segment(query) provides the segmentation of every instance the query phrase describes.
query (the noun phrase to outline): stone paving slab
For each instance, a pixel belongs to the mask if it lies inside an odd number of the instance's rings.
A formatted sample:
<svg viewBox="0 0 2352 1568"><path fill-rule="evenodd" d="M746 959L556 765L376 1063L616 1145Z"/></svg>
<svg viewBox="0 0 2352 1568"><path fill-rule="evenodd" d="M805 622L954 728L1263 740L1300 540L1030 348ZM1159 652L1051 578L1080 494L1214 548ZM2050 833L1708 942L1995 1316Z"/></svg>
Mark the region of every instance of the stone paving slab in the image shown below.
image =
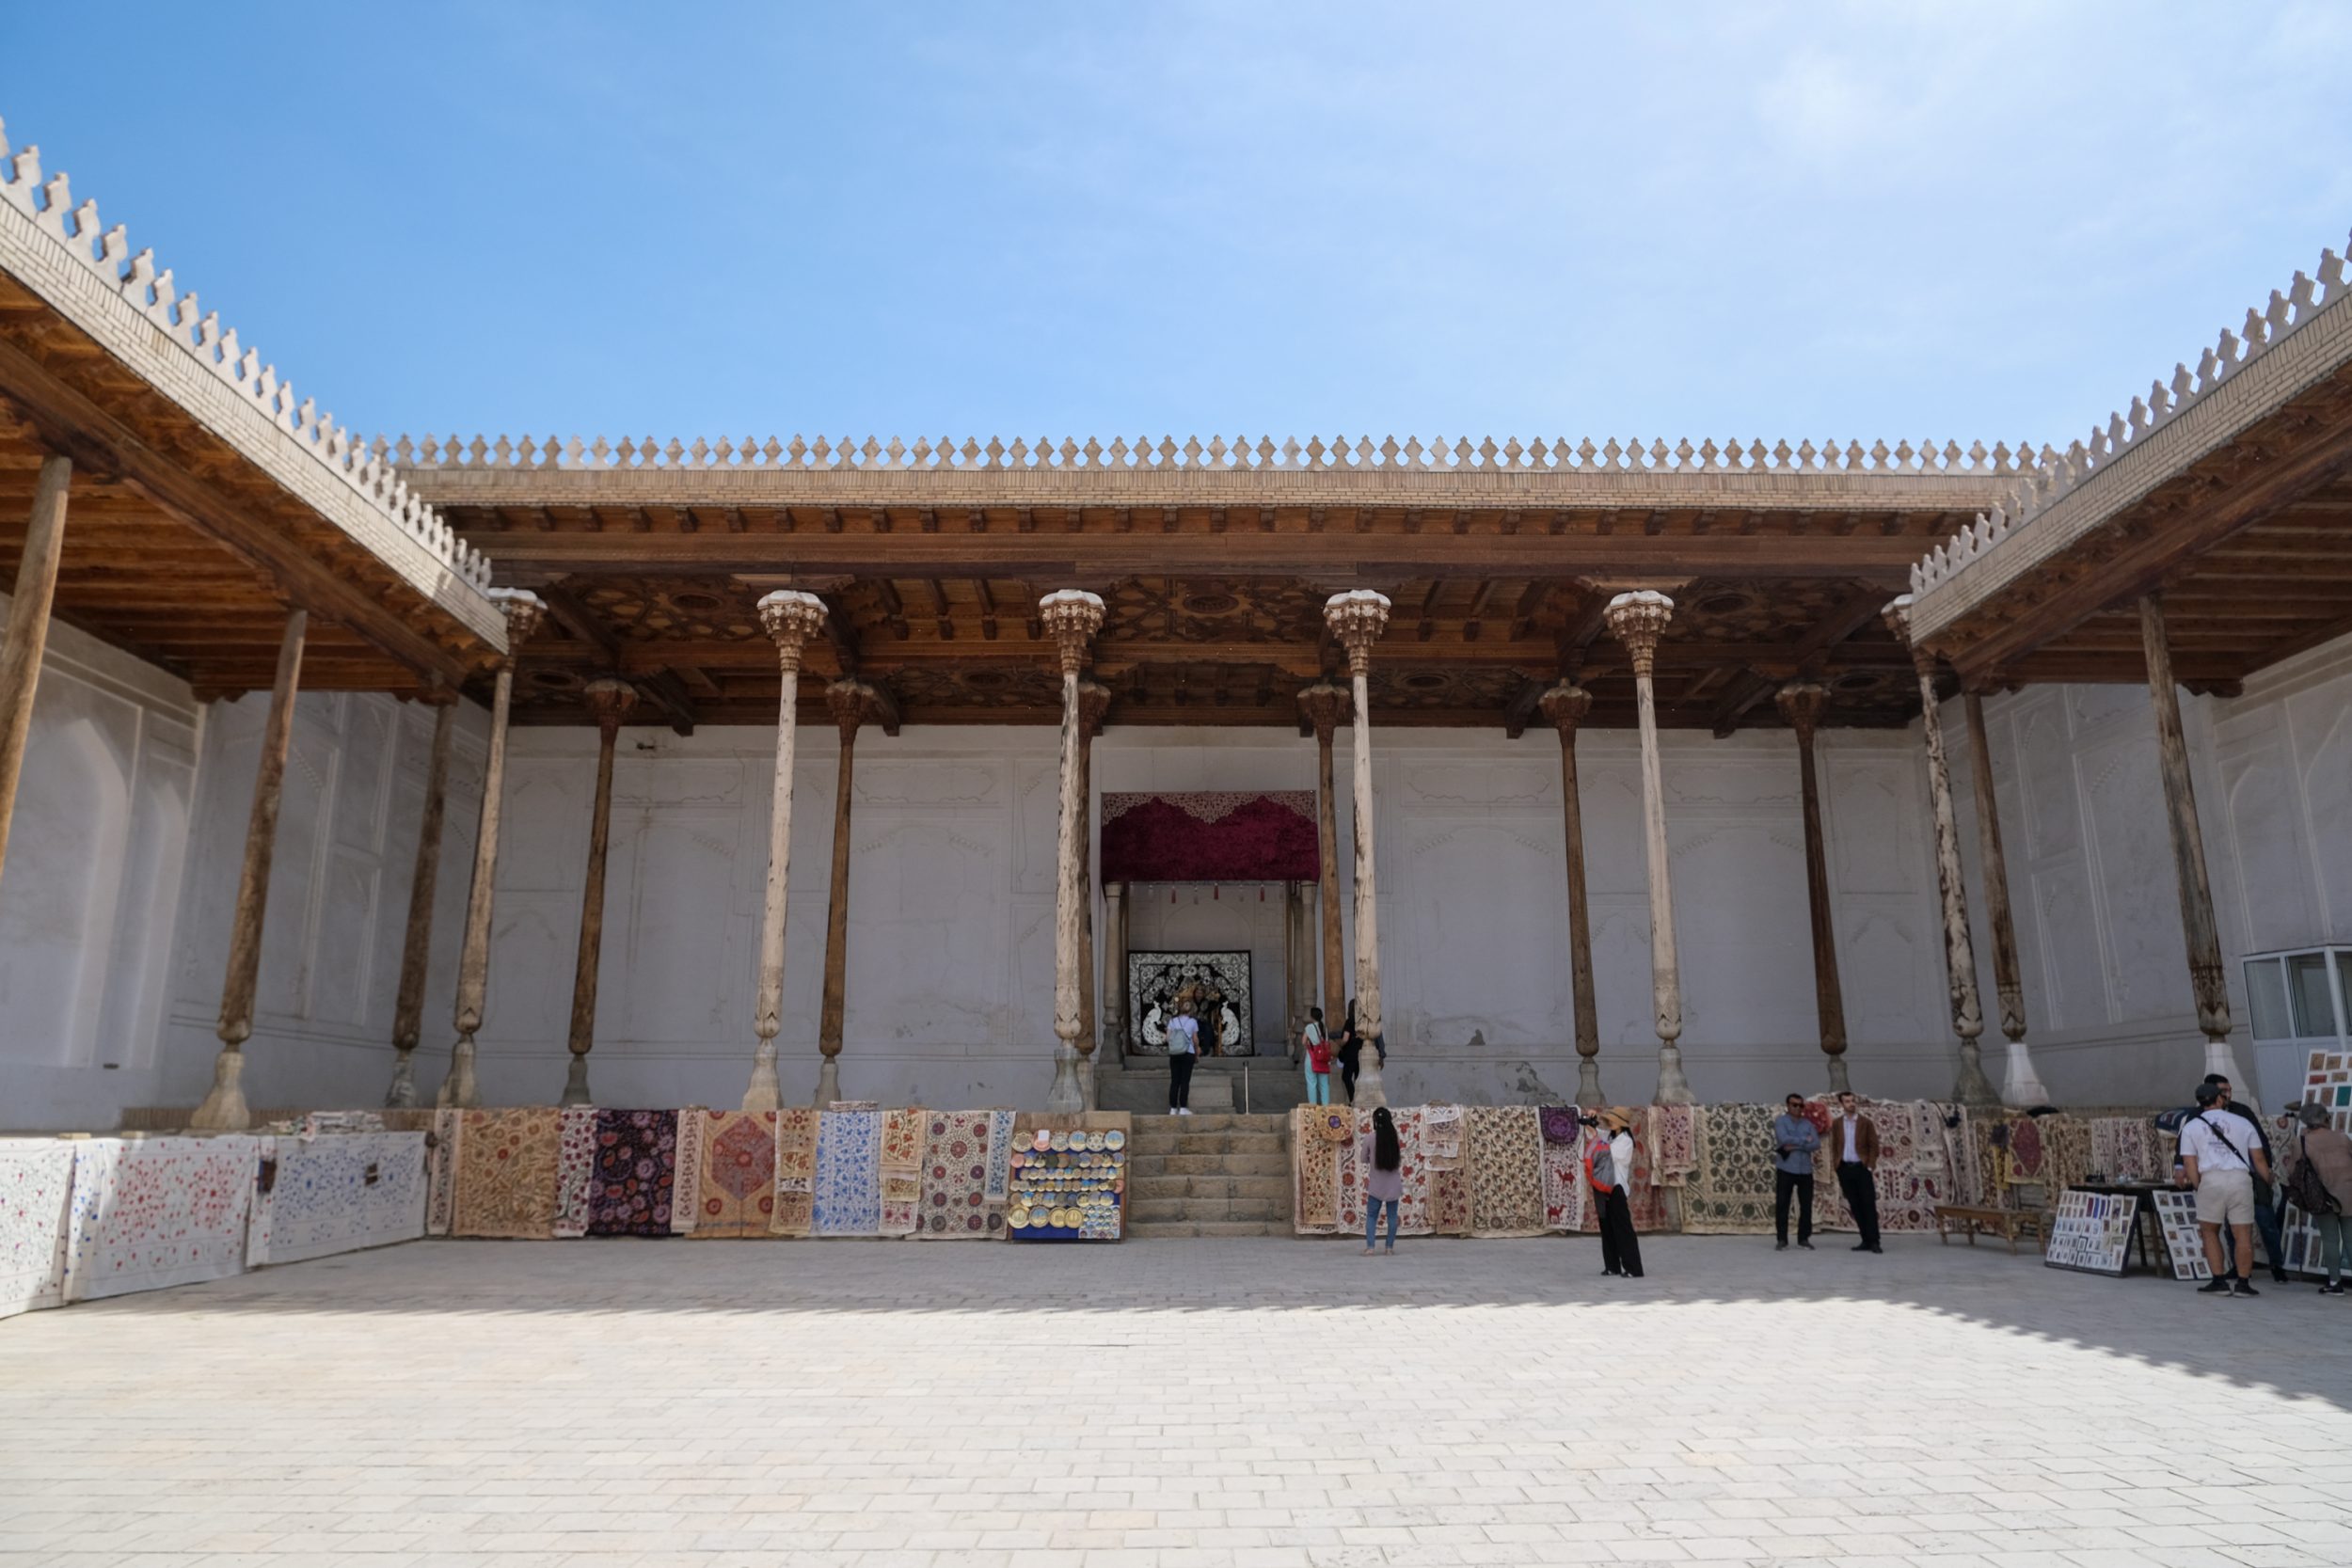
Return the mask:
<svg viewBox="0 0 2352 1568"><path fill-rule="evenodd" d="M890 1243L423 1243L0 1322L0 1568L329 1563L404 1568L819 1565L1055 1568L1365 1568L1529 1563L1932 1564L1939 1568L2286 1568L2352 1562L2352 1303L2275 1287L2255 1302L2200 1299L2185 1284L2059 1274L2026 1258L1899 1236L1875 1259L1831 1236L1815 1254L1743 1238L1645 1238L1647 1280L1604 1280L1591 1240L1407 1243L1397 1258L1364 1259L1351 1243L1281 1238L1131 1242L1110 1248Z"/></svg>

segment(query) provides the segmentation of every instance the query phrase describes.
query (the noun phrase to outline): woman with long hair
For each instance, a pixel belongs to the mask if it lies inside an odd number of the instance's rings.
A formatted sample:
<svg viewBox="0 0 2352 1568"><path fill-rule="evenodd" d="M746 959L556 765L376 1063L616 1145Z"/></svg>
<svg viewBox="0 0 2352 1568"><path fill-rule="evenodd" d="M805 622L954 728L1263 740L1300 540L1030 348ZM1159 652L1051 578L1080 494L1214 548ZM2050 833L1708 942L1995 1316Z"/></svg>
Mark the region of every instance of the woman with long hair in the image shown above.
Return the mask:
<svg viewBox="0 0 2352 1568"><path fill-rule="evenodd" d="M1336 1054L1347 1101L1352 1105L1360 1067L1361 1041L1358 1029L1356 998L1348 999L1345 1021L1336 1040Z"/></svg>
<svg viewBox="0 0 2352 1568"><path fill-rule="evenodd" d="M1388 1235L1386 1252L1394 1254L1402 1193L1401 1145L1391 1111L1385 1106L1375 1110L1373 1117L1373 1154L1365 1180L1365 1256L1375 1252L1375 1239L1379 1218L1385 1207Z"/></svg>

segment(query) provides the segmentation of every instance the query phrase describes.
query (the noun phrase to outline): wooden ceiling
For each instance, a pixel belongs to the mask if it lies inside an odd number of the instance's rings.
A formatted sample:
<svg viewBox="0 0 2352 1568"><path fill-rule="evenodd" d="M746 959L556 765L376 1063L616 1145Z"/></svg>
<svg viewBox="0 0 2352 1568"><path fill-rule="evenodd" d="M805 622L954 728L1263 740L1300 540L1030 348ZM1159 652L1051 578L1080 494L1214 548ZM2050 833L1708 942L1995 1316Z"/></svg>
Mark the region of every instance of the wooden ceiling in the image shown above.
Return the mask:
<svg viewBox="0 0 2352 1568"><path fill-rule="evenodd" d="M269 688L288 610L297 604L312 613L301 676L304 689L415 691L434 683L459 684L491 668L498 651L386 567L365 546L263 472L190 410L70 323L18 278L0 271L0 563L13 583L40 466L54 453L74 461L53 614L189 681L201 698Z"/></svg>
<svg viewBox="0 0 2352 1568"><path fill-rule="evenodd" d="M887 689L905 723L1056 723L1060 710L1055 651L1036 614L1041 594L1073 585L1102 594L1108 607L1091 669L1112 690L1111 724L1295 726L1297 689L1345 665L1321 621L1324 599L1345 587L1377 587L1395 607L1371 678L1378 722L1435 726L1540 727L1534 701L1544 686L1572 672L1597 694L1589 723L1629 726L1634 719L1631 674L1600 613L1611 594L1645 585L1674 594L1678 611L1658 660L1661 723L1719 732L1780 721L1770 696L1780 682L1806 673L1831 689L1831 723L1899 727L1918 711L1909 661L1878 619L1921 550L1967 516L1947 509L1853 511L1120 507L965 509L953 515L899 507L697 507L630 503L476 507L441 495L442 512L495 562L501 581L534 588L550 601L550 621L520 653L515 713L517 723L589 723L580 689L608 673L646 683L666 723L771 723L778 698L777 660L753 609L761 593L787 584L817 591L834 613L824 641L805 657L800 698L806 721L823 722L822 685L848 671Z"/></svg>

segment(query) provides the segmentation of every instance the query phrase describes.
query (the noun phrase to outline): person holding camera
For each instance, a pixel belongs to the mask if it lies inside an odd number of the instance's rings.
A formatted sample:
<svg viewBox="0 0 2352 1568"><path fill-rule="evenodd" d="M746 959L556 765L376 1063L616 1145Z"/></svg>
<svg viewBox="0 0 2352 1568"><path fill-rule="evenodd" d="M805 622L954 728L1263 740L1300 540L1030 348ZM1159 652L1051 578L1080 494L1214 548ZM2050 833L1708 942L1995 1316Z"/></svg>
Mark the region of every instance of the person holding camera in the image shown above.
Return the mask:
<svg viewBox="0 0 2352 1568"><path fill-rule="evenodd" d="M2209 1080L2195 1090L2197 1112L2182 1123L2180 1134L2181 1183L2195 1189L2197 1212L2205 1254L2213 1277L2199 1293L2252 1297L2258 1294L2244 1272L2252 1256L2252 1228L2255 1222L2254 1182L2257 1176L2266 1182L2272 1179L2268 1155L2252 1122L2226 1112L2226 1090ZM2233 1244L2234 1273L2222 1249L2225 1227Z"/></svg>
<svg viewBox="0 0 2352 1568"><path fill-rule="evenodd" d="M1607 1132L1606 1138L1592 1140L1586 1155L1587 1178L1601 1207L1600 1225L1605 1276L1643 1277L1644 1272L1636 1231L1631 1221L1628 1190L1633 1170L1632 1117L1629 1112L1620 1106L1601 1113L1599 1117L1580 1118L1586 1129L1599 1127Z"/></svg>

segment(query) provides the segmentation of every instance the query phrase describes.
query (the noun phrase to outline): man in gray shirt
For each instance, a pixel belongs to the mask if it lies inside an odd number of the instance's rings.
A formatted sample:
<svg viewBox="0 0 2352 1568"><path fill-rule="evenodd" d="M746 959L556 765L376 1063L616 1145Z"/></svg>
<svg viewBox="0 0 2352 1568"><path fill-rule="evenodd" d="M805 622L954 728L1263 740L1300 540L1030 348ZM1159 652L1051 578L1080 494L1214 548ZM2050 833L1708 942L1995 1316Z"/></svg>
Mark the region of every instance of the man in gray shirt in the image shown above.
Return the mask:
<svg viewBox="0 0 2352 1568"><path fill-rule="evenodd" d="M1788 1246L1788 1212L1792 1191L1799 1199L1798 1246L1812 1251L1814 1173L1814 1155L1820 1145L1820 1132L1804 1113L1804 1099L1793 1092L1786 1097L1784 1112L1773 1122L1775 1178L1774 1216L1778 1251Z"/></svg>

